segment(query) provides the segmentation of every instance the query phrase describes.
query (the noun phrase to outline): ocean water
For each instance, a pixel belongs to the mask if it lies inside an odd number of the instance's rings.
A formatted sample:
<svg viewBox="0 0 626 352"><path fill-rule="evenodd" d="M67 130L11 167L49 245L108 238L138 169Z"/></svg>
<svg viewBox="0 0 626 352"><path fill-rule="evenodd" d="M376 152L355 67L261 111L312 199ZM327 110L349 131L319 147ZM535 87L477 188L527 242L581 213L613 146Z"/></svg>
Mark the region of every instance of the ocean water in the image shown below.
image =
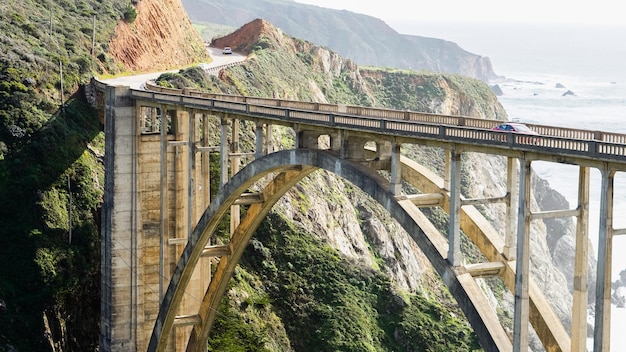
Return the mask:
<svg viewBox="0 0 626 352"><path fill-rule="evenodd" d="M392 24L399 32L448 40L456 43L469 52L490 58L495 72L503 78L490 83L500 85L504 94L498 98L511 119L527 123L626 133L626 45L626 27L581 26L567 25L549 25L450 23L405 23ZM551 187L566 197L572 209L577 206L578 168L574 166L547 162L533 162L532 166L535 172L550 183ZM590 205L590 239L594 246L593 252L597 254L599 208L600 204L600 172L592 168L591 174ZM615 178L614 213L614 228L626 228L626 173L618 173ZM626 335L621 332L626 324L626 308L613 307L611 313L611 351L626 351ZM615 236L613 242L612 281L618 280L619 272L626 269L626 236ZM588 351L593 349L593 339L589 339ZM576 95L562 96L568 90Z"/></svg>

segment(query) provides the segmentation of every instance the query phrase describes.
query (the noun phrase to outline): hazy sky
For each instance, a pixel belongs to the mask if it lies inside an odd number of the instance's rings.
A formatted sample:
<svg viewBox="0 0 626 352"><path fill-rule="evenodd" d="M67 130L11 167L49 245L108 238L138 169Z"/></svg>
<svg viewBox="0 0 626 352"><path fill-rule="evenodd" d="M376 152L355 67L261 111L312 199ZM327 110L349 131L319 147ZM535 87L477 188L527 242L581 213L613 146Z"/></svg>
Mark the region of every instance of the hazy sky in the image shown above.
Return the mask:
<svg viewBox="0 0 626 352"><path fill-rule="evenodd" d="M406 0L365 1L361 0L295 0L296 2L310 4L336 9L343 9L376 17L383 20L393 27L395 21L404 22L409 20L420 21L507 22L542 23L608 24L613 25L626 24L626 18L624 14L621 1L611 0L596 0L592 1L570 0L530 0L520 1L486 0L471 1L465 0L437 0L413 2Z"/></svg>
<svg viewBox="0 0 626 352"><path fill-rule="evenodd" d="M621 2L616 0L533 0L517 1L495 0L436 0L413 2L401 0L366 1L362 0L293 0L302 3L340 10L347 10L379 18L400 33L443 39L457 43L464 49L475 54L489 57L497 73L526 70L525 66L537 67L547 54L564 63L570 63L572 58L588 67L610 67L613 71L617 63L626 61L626 47L615 43L626 43L626 15L622 9ZM557 69L550 67L551 72Z"/></svg>

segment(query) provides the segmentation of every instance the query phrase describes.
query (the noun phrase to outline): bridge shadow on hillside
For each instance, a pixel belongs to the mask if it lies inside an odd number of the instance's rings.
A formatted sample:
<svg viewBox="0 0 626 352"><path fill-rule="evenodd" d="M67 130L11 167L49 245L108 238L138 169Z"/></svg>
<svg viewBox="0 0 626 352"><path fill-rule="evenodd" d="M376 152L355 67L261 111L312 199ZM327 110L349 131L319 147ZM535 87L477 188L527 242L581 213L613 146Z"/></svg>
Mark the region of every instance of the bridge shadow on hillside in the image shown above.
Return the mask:
<svg viewBox="0 0 626 352"><path fill-rule="evenodd" d="M71 335L85 337L97 345L97 321L89 321L99 316L99 296L93 294L99 283L99 264L92 258L98 258L99 246L93 244L98 241L99 191L93 187L100 187L92 181L95 171L87 164L76 163L87 150L92 154L93 165L98 164L100 156L90 151L90 147L102 129L95 110L88 105L84 98L84 92L81 88L65 103L41 129L19 141L0 162L0 194L4 201L0 203L0 264L0 296L6 303L6 310L0 312L0 342L7 340L14 344L24 340L24 349L46 350L50 343L45 339L42 315L46 315L52 335L61 334L61 322L57 321L53 310L71 310L77 317L69 318L67 330L79 329ZM68 214L68 184L71 190L74 207L72 218L74 236L71 245L68 240L68 219L60 219ZM58 302L63 300L79 302L74 306ZM85 345L85 340L68 343ZM80 281L71 283L77 276Z"/></svg>

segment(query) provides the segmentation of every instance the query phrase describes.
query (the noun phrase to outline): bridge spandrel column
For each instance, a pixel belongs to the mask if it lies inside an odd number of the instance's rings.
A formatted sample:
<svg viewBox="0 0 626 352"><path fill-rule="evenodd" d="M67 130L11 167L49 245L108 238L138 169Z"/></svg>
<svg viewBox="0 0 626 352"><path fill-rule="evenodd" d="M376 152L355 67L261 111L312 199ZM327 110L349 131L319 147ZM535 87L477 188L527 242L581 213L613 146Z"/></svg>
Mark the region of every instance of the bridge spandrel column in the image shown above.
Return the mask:
<svg viewBox="0 0 626 352"><path fill-rule="evenodd" d="M265 154L273 153L275 148L273 142L273 134L274 128L272 124L266 124L265 135L265 148L264 150Z"/></svg>
<svg viewBox="0 0 626 352"><path fill-rule="evenodd" d="M330 149L335 152L340 152L342 148L342 133L341 131L339 132L330 134Z"/></svg>
<svg viewBox="0 0 626 352"><path fill-rule="evenodd" d="M389 142L391 141L378 141L376 142L376 146L377 158L380 160L389 160L393 155L396 151L396 144L394 143ZM397 144L398 146L397 151L399 154L399 150L400 144Z"/></svg>
<svg viewBox="0 0 626 352"><path fill-rule="evenodd" d="M576 237L573 297L571 339L571 352L586 352L587 328L588 277L588 245L589 239L588 235L589 195L590 171L589 167L580 167L579 177L578 204L579 213L577 217L576 230Z"/></svg>
<svg viewBox="0 0 626 352"><path fill-rule="evenodd" d="M599 226L598 252L596 294L594 336L594 352L610 352L611 295L612 250L613 234L613 221L614 179L615 173L607 170L601 170L601 198L600 203Z"/></svg>
<svg viewBox="0 0 626 352"><path fill-rule="evenodd" d="M266 144L265 143L264 124L258 122L256 123L255 138L255 157L256 159L260 158L267 153L264 149L264 148ZM268 130L269 129L269 125L267 125Z"/></svg>
<svg viewBox="0 0 626 352"><path fill-rule="evenodd" d="M444 176L443 189L446 190L450 190L450 179L451 169L450 171L451 163L451 150L447 149L445 149L445 165Z"/></svg>
<svg viewBox="0 0 626 352"><path fill-rule="evenodd" d="M454 266L459 266L461 263L460 236L461 197L460 189L461 187L460 180L461 154L453 150L450 155L450 206L449 213L448 236L448 262Z"/></svg>
<svg viewBox="0 0 626 352"><path fill-rule="evenodd" d="M391 156L391 179L390 181L391 193L395 195L400 195L402 190L402 173L401 150L401 143L394 143L391 147Z"/></svg>
<svg viewBox="0 0 626 352"><path fill-rule="evenodd" d="M228 174L228 167L230 148L228 141L228 131L229 121L225 118L221 118L220 143L220 188L224 186L229 179Z"/></svg>
<svg viewBox="0 0 626 352"><path fill-rule="evenodd" d="M202 201L198 204L199 208L197 213L199 218L205 208L209 205L211 197L210 188L210 180L211 176L210 167L210 157L208 152L202 152L197 154L197 162L200 164L199 173L196 177L196 188L199 189L202 195L201 197ZM209 115L204 113L201 117L201 128L202 133L200 142L201 148L209 148L209 121L208 123Z"/></svg>
<svg viewBox="0 0 626 352"><path fill-rule="evenodd" d="M238 119L234 119L232 123L231 134L231 141L230 150L233 156L231 158L231 173L230 177L238 172L239 172L241 159L238 155L240 151L239 144L239 133L240 125ZM230 222L231 220L230 229L231 235L239 225L240 221L240 205L233 205L230 209Z"/></svg>
<svg viewBox="0 0 626 352"><path fill-rule="evenodd" d="M530 303L529 294L530 272L530 208L531 186L531 162L527 160L523 160L520 169L520 193L518 214L517 245L515 283L513 347L513 352L523 352L528 351L529 343L529 321Z"/></svg>
<svg viewBox="0 0 626 352"><path fill-rule="evenodd" d="M505 258L510 261L515 260L516 256L516 240L518 221L519 193L519 163L518 159L509 157L507 163L507 194L508 198L506 206L505 239L505 245L503 251Z"/></svg>

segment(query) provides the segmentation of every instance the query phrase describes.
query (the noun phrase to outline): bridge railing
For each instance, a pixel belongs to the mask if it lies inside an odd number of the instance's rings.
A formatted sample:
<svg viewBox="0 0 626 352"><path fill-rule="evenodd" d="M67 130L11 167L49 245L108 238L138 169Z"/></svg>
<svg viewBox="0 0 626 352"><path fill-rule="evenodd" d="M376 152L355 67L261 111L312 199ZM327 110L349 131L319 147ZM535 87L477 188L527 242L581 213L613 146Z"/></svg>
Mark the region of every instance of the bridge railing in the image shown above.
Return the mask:
<svg viewBox="0 0 626 352"><path fill-rule="evenodd" d="M352 115L412 121L453 126L462 126L485 129L489 129L499 122L490 119L486 119L428 113L356 106L350 106L280 99L265 98L222 94L203 92L199 90L190 88L178 89L158 86L152 82L146 82L145 88L149 91L177 95L184 95L222 101L230 101L257 105L281 107L300 110L343 113ZM602 131L590 131L586 130L533 124L527 124L531 129L544 136L550 136L570 139L595 140L618 144L626 144L626 135ZM101 83L96 80L96 84Z"/></svg>
<svg viewBox="0 0 626 352"><path fill-rule="evenodd" d="M615 161L626 164L626 135L599 131L589 131L538 125L528 125L541 135L536 138L521 134L514 134L490 130L499 121L456 116L452 116L360 107L359 109L347 106L317 103L204 93L187 95L162 92L130 90L133 97L206 109L238 113L286 122L307 123L337 128L349 128L369 131L382 134L422 138L445 139L479 145L492 145L546 153ZM351 115L356 112L366 115Z"/></svg>

